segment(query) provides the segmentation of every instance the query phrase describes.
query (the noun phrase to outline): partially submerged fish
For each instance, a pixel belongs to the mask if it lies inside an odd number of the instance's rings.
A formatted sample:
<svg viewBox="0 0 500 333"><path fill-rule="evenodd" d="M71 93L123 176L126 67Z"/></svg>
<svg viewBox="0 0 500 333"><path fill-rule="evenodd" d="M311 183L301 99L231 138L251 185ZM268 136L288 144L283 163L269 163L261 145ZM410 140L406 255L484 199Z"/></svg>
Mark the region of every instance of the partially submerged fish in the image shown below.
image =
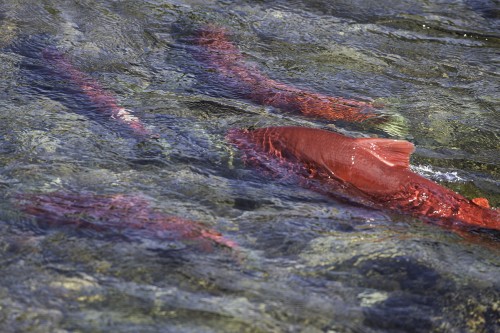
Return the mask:
<svg viewBox="0 0 500 333"><path fill-rule="evenodd" d="M46 194L26 194L18 196L18 204L24 212L35 217L39 223L52 227L64 225L103 232L114 232L126 237L131 235L158 240L179 240L192 242L207 250L211 249L213 244L235 249L236 243L226 238L218 232L211 229L200 223L174 216L165 215L151 208L147 200L139 196L121 195L122 194L110 195L77 194L59 191Z"/></svg>
<svg viewBox="0 0 500 333"><path fill-rule="evenodd" d="M200 57L211 66L222 76L251 99L261 104L275 107L288 111L298 112L306 116L332 121L341 120L357 122L376 117L373 106L369 103L352 100L339 97L332 97L309 91L296 88L276 81L266 76L255 67L246 63L244 57L235 45L229 41L226 31L219 27L210 25L200 30L196 42L201 48Z"/></svg>
<svg viewBox="0 0 500 333"><path fill-rule="evenodd" d="M375 138L352 138L325 130L297 127L272 127L253 130L232 130L228 135L229 140L245 152L247 159L266 164L271 157L286 164L287 168L295 168L292 172L302 174L325 185L320 191L335 195L337 190L344 197L352 197L354 201L376 208L393 210L431 219L440 224L453 227L467 226L500 230L500 211L490 208L487 200L483 198L468 199L409 170L409 158L414 149L413 144L407 141Z"/></svg>
<svg viewBox="0 0 500 333"><path fill-rule="evenodd" d="M103 89L99 83L86 74L75 68L60 51L53 47L43 49L42 54L43 58L52 65L55 72L62 77L66 78L73 84L79 87L81 90L98 111L110 115L110 117L125 125L133 131L137 136L145 137L156 136L148 129L144 125L141 120L123 107L119 105L115 97Z"/></svg>

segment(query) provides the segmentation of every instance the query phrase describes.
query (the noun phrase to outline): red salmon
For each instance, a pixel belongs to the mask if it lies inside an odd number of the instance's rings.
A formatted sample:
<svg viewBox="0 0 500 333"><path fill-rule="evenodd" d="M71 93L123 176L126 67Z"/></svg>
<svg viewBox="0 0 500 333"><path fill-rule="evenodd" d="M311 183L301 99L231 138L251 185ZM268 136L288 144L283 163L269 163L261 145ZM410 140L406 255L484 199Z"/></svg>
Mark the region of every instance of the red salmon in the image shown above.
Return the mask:
<svg viewBox="0 0 500 333"><path fill-rule="evenodd" d="M64 56L61 52L54 48L47 48L42 51L43 58L54 66L54 70L64 77L68 77L70 81L78 86L82 91L96 107L101 112L110 114L111 118L115 119L130 128L137 136L151 136L155 137L151 131L144 126L140 119L133 115L123 107L119 105L117 100L100 86L100 84L89 76L75 68Z"/></svg>
<svg viewBox="0 0 500 333"><path fill-rule="evenodd" d="M290 111L298 112L306 116L325 119L330 121L341 120L357 122L378 116L373 111L373 106L369 103L346 99L341 97L332 97L296 88L276 81L267 77L256 68L245 63L243 56L236 46L230 42L224 29L210 25L201 30L197 39L197 44L202 47L201 57L212 66L220 75L228 80L251 99L259 103Z"/></svg>
<svg viewBox="0 0 500 333"><path fill-rule="evenodd" d="M205 249L210 250L213 243L230 248L236 248L236 243L226 238L219 233L199 223L178 217L165 215L152 209L146 199L138 196L120 195L110 195L76 194L65 192L54 192L47 194L28 194L18 196L20 206L23 211L35 217L41 223L51 226L69 225L97 231L109 231L127 235L128 231L147 238L191 241Z"/></svg>
<svg viewBox="0 0 500 333"><path fill-rule="evenodd" d="M273 127L254 130L232 130L228 136L229 140L242 149L250 160L269 164L266 156L272 156L285 163L301 166L292 171L307 172L307 176L318 181L327 186L328 191L339 191L341 195L355 196L355 201L377 208L394 210L409 213L415 216L424 216L446 226L468 226L500 230L500 211L490 208L486 199L480 198L470 200L409 170L409 158L414 149L413 144L406 141L375 138L353 138L324 130L296 127Z"/></svg>

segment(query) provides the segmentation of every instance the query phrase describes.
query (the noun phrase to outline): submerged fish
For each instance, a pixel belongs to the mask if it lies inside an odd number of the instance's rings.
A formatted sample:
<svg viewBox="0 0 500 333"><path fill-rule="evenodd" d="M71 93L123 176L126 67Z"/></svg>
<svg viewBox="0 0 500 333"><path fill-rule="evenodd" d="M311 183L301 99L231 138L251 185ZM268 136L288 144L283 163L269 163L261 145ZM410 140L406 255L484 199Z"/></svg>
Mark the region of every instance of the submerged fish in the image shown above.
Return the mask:
<svg viewBox="0 0 500 333"><path fill-rule="evenodd" d="M43 58L53 66L53 70L60 76L68 79L70 83L75 84L96 108L100 112L111 115L110 117L125 125L133 131L137 135L143 137L157 137L150 130L145 127L141 120L123 107L119 105L115 97L103 89L99 83L86 74L80 71L73 66L60 51L55 48L50 47L43 49L42 54Z"/></svg>
<svg viewBox="0 0 500 333"><path fill-rule="evenodd" d="M200 31L196 41L201 48L200 57L217 71L224 78L251 99L261 104L271 106L289 111L298 112L306 116L333 121L338 120L357 122L376 117L373 106L369 103L352 100L339 97L332 97L309 91L296 88L276 81L266 76L255 67L246 63L244 57L235 45L229 41L226 31L222 28L210 25Z"/></svg>
<svg viewBox="0 0 500 333"><path fill-rule="evenodd" d="M335 195L339 192L339 196L351 198L355 201L376 208L393 210L431 219L440 224L452 227L476 227L500 230L500 211L490 208L487 200L483 198L468 199L409 170L409 158L414 149L413 144L407 141L375 138L352 138L325 130L296 127L273 127L254 130L231 130L227 138L245 152L247 160L270 166L273 161L269 161L269 156L286 166L284 169L274 168L274 172L293 169L292 173L301 174L317 181L324 186L314 187L320 191Z"/></svg>
<svg viewBox="0 0 500 333"><path fill-rule="evenodd" d="M23 211L35 217L39 223L48 226L69 226L102 232L115 232L122 236L133 238L134 237L162 240L179 240L192 242L207 250L211 249L213 244L235 249L236 243L226 238L218 232L211 229L200 223L174 216L165 215L151 208L147 200L143 197L117 194L109 195L77 194L59 191L46 194L26 194L18 196L18 204Z"/></svg>

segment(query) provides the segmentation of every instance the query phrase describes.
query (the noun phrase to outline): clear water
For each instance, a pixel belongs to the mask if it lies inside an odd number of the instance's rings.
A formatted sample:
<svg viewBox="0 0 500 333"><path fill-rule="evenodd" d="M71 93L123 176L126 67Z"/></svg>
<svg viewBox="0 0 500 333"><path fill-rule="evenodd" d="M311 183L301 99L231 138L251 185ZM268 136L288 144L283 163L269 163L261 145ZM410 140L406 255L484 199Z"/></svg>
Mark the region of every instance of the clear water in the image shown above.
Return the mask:
<svg viewBox="0 0 500 333"><path fill-rule="evenodd" d="M500 13L497 0L427 1L303 1L29 1L3 0L0 7L0 327L3 332L498 332L500 313L500 263L498 234L480 233L465 237L407 216L376 211L338 202L303 188L288 179L272 179L243 163L238 152L223 138L230 128L278 125L327 126L241 99L195 58L190 37L195 28L208 22L227 27L246 58L275 80L331 95L378 102L392 119L389 123L359 126L343 123L327 125L352 136L371 135L408 139L418 147L412 159L413 169L469 197L486 196L493 206L500 206L500 92L499 83ZM238 244L238 250L217 247L207 252L186 240L152 239L140 233L133 238L119 238L111 233L41 225L18 208L18 195L55 191L101 195L125 194L145 198L157 212L200 222ZM51 45L61 49L78 69L90 75L162 138L143 142L117 123L91 109L79 92L45 70L37 51Z"/></svg>

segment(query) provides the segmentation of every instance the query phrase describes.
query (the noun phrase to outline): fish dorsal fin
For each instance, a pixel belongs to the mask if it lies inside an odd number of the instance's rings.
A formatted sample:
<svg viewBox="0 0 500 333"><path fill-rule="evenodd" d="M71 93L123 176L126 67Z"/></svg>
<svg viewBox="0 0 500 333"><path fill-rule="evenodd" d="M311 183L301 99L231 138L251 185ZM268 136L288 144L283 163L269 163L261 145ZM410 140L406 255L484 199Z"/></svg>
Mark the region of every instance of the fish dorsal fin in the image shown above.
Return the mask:
<svg viewBox="0 0 500 333"><path fill-rule="evenodd" d="M491 208L488 200L487 199L482 197L478 197L471 200L473 203L479 206L486 208Z"/></svg>
<svg viewBox="0 0 500 333"><path fill-rule="evenodd" d="M415 148L413 144L410 142L402 140L397 140L378 138L369 138L365 139L359 139L359 145L364 149L376 157L389 166L397 166L405 168L409 168L409 159Z"/></svg>

